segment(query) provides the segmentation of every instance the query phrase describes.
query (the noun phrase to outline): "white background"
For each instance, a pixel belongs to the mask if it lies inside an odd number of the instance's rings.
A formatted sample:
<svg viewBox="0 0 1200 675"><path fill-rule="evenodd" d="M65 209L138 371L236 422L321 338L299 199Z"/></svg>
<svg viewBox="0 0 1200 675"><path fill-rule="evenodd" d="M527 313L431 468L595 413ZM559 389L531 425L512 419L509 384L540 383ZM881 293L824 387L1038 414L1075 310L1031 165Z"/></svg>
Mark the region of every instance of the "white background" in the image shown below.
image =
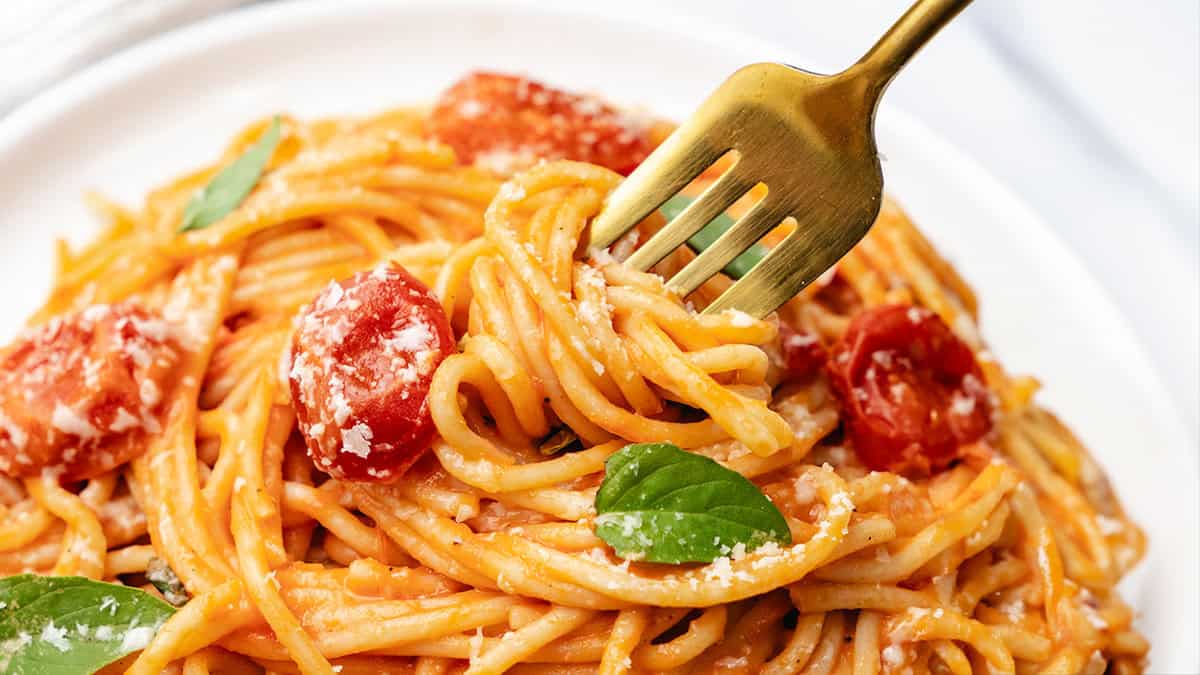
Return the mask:
<svg viewBox="0 0 1200 675"><path fill-rule="evenodd" d="M1200 1L1171 0L1131 3L1118 0L979 0L911 64L893 86L883 105L902 106L975 158L1030 203L1082 259L1122 309L1174 397L1194 439L1200 437L1200 277L1197 254L1200 246ZM161 30L239 4L240 0L18 0L0 3L0 114L55 80L111 52ZM811 63L793 64L825 72L849 64L909 4L904 0L653 0L657 8L753 34L811 56ZM527 0L524 4L577 4L595 12L635 15L649 0ZM796 26L806 26L807 43L795 45Z"/></svg>

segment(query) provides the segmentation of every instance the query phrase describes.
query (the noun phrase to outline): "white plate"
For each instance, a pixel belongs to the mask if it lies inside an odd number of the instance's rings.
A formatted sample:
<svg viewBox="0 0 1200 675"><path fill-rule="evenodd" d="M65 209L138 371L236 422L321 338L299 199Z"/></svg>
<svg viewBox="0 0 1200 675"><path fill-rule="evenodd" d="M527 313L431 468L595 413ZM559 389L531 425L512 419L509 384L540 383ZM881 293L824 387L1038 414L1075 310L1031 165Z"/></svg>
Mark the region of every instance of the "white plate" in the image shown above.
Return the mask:
<svg viewBox="0 0 1200 675"><path fill-rule="evenodd" d="M0 282L0 333L7 337L44 295L50 268L52 235L87 236L93 226L78 196L95 187L132 204L162 179L212 158L233 131L252 117L285 110L301 115L359 112L428 99L465 71L479 67L518 71L681 118L727 73L748 62L767 59L806 63L802 56L675 16L606 17L577 10L548 10L465 1L400 3L292 3L260 5L175 32L99 64L22 108L0 126ZM1036 373L1046 385L1043 398L1081 433L1109 470L1125 502L1151 535L1151 555L1127 585L1127 596L1142 613L1140 624L1154 642L1153 671L1198 673L1200 533L1194 455L1179 417L1121 316L1079 262L1023 204L977 166L918 123L885 105L878 123L887 186L981 293L984 331L1012 371ZM802 26L795 44L805 44Z"/></svg>

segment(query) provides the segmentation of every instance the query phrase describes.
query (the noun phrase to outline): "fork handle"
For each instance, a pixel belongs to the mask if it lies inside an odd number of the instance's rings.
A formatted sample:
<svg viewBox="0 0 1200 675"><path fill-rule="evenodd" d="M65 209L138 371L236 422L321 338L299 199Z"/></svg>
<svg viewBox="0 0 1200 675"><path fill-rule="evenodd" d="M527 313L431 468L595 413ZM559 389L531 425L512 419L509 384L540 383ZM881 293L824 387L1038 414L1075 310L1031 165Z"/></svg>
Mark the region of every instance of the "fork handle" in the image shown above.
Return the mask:
<svg viewBox="0 0 1200 675"><path fill-rule="evenodd" d="M872 83L877 92L881 92L913 55L951 20L969 4L972 0L917 0L908 10L875 44L849 71L857 71Z"/></svg>

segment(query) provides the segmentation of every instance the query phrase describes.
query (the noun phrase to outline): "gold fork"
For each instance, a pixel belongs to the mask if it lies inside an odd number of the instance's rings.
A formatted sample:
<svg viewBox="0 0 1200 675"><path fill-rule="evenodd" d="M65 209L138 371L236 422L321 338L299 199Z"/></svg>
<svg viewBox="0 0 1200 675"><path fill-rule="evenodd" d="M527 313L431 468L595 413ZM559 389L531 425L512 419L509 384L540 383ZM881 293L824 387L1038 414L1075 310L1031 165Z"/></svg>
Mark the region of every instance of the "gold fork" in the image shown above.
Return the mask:
<svg viewBox="0 0 1200 675"><path fill-rule="evenodd" d="M786 219L794 218L797 228L704 310L709 313L735 308L760 318L776 309L831 266L865 235L879 212L882 195L882 174L874 137L874 114L880 95L903 65L971 0L918 0L858 62L839 74L823 76L774 62L745 66L730 77L610 195L602 212L591 222L590 247L606 248L731 150L736 154L733 165L692 203L633 253L625 263L641 271L651 268L759 183L766 185L767 194L721 236L667 282L669 289L685 297Z"/></svg>

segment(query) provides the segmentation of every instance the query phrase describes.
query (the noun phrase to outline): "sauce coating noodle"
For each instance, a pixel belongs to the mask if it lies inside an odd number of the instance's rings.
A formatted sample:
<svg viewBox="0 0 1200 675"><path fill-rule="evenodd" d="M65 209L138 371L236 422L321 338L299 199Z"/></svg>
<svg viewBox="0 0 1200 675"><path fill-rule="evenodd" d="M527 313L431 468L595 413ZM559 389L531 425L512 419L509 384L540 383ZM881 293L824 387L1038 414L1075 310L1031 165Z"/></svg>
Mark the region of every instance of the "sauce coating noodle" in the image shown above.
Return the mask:
<svg viewBox="0 0 1200 675"><path fill-rule="evenodd" d="M649 274L623 268L620 249L583 256L580 238L621 175L571 160L543 163L509 177L458 162L452 149L431 139L425 111L403 109L358 119L282 120L282 139L261 183L242 205L208 228L178 234L179 216L193 192L262 133L266 120L240 132L215 164L153 189L138 210L97 199L106 224L96 241L78 250L62 245L54 291L30 324L37 326L98 304L134 301L168 321L181 346L156 433L146 433L137 457L81 482L61 483L52 475L0 479L0 573L77 574L138 584L152 556L167 561L192 596L138 656L121 664L130 673L503 673L756 672L767 673L1139 673L1148 648L1114 587L1144 552L1144 537L1123 511L1099 467L1068 429L1033 401L1036 381L1004 372L978 336L973 292L894 204L886 203L871 233L836 268L767 320L695 313L730 282L714 278L686 302L665 292L661 282L694 254L679 250ZM290 395L287 363L296 315L332 283L384 263L401 266L431 290L459 341L428 383L427 405L437 433L428 452L398 482L355 482L329 477L309 459ZM977 360L995 426L943 470L911 478L866 468L840 430L843 414L824 371L789 359L779 337L832 347L859 314L887 305L909 305L938 316ZM705 455L754 481L785 515L795 541L700 565L671 566L622 561L593 533L593 500L608 457L627 443L659 440ZM582 449L544 457L539 441L564 426L581 440ZM639 227L642 238L663 223L654 215Z"/></svg>

